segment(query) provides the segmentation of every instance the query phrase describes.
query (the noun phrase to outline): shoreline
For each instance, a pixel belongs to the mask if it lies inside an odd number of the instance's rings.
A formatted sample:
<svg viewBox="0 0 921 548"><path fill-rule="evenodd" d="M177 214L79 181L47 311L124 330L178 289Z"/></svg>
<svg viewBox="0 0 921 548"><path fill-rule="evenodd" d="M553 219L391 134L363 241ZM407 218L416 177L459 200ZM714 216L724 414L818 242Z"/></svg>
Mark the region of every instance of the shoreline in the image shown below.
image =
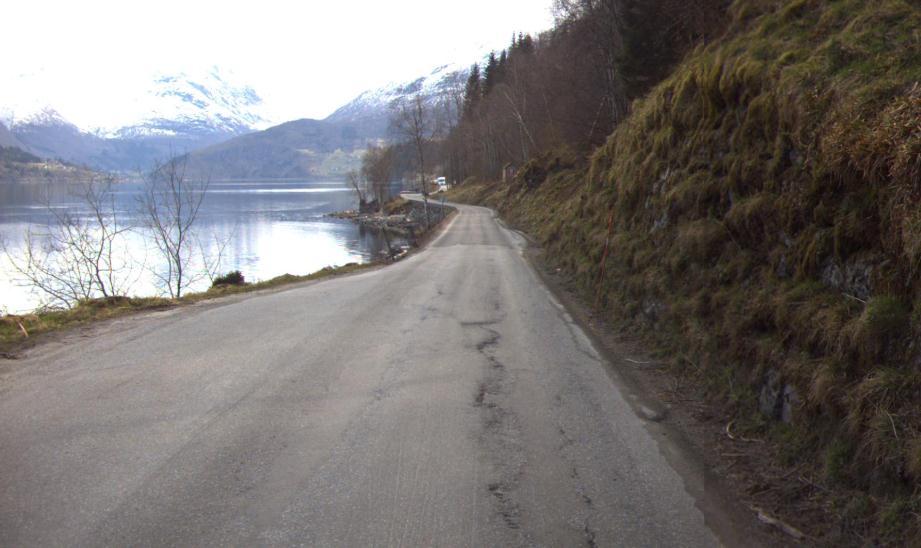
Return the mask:
<svg viewBox="0 0 921 548"><path fill-rule="evenodd" d="M414 198L408 199L403 196L398 196L385 204L381 211L373 213L351 210L329 213L327 217L351 221L365 228L380 230L407 239L409 244L410 248L417 245L416 241L428 231L433 229L451 215L457 209L441 201L429 200L427 207L421 200ZM430 227L426 230L426 206L429 210L428 214Z"/></svg>
<svg viewBox="0 0 921 548"><path fill-rule="evenodd" d="M17 360L20 354L59 335L100 322L148 312L177 308L237 295L292 287L298 284L348 275L389 265L425 248L432 235L440 231L457 211L451 207L452 212L445 215L423 232L415 234L415 244L387 258L375 259L365 263L353 263L332 267L328 266L314 272L302 275L283 274L264 281L239 285L221 285L213 286L204 291L189 293L178 299L159 297L114 297L94 299L82 302L70 309L39 311L23 314L9 314L0 316L0 360Z"/></svg>

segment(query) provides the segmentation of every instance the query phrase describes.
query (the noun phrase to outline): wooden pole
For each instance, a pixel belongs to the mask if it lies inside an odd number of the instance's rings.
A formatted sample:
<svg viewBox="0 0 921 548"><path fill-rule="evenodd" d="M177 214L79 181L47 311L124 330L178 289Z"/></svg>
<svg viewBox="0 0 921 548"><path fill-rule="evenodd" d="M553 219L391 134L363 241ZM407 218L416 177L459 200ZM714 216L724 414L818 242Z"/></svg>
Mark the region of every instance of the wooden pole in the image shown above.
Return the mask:
<svg viewBox="0 0 921 548"><path fill-rule="evenodd" d="M604 279L606 271L606 263L610 248L610 241L613 233L614 217L614 211L612 211L609 218L606 238L599 271L599 278L597 283L596 296L593 308L598 309L602 292Z"/></svg>

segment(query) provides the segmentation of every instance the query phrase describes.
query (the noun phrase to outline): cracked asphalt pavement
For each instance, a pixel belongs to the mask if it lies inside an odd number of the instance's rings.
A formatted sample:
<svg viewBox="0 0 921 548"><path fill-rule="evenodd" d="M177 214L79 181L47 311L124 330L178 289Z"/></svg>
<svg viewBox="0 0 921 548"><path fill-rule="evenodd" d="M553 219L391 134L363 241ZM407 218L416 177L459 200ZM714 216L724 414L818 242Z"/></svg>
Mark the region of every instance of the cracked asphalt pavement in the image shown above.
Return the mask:
<svg viewBox="0 0 921 548"><path fill-rule="evenodd" d="M427 249L389 267L283 290L119 320L39 346L20 359L0 364L0 546L194 545L431 546L710 546L721 544L692 485L703 481L673 468L663 441L634 410L602 356L542 282L524 257L525 240L499 224L489 209L458 205L460 213Z"/></svg>

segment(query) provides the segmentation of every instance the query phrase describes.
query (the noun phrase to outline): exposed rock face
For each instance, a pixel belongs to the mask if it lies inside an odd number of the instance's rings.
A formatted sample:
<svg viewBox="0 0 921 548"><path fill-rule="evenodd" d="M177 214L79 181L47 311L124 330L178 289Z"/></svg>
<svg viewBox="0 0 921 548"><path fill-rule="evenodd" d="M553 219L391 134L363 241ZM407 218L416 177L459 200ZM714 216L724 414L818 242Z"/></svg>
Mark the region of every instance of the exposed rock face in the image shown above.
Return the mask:
<svg viewBox="0 0 921 548"><path fill-rule="evenodd" d="M780 420L789 424L793 419L795 411L800 401L797 391L793 386L784 382L779 372L772 369L766 375L759 397L759 408L762 414L774 420Z"/></svg>
<svg viewBox="0 0 921 548"><path fill-rule="evenodd" d="M782 396L782 403L780 419L784 422L788 424L792 422L795 409L799 406L800 400L796 391L792 385L786 384L784 388Z"/></svg>
<svg viewBox="0 0 921 548"><path fill-rule="evenodd" d="M837 289L858 298L866 300L871 296L871 283L874 266L868 259L854 259L846 261L842 264L838 260L830 259L824 264L821 274L821 280L826 285Z"/></svg>
<svg viewBox="0 0 921 548"><path fill-rule="evenodd" d="M648 298L643 301L642 312L645 318L652 324L656 324L667 310L667 306L660 300L653 298Z"/></svg>
<svg viewBox="0 0 921 548"><path fill-rule="evenodd" d="M779 373L775 370L770 370L767 374L759 396L759 408L762 414L776 419L779 411L780 398L782 394L782 387Z"/></svg>

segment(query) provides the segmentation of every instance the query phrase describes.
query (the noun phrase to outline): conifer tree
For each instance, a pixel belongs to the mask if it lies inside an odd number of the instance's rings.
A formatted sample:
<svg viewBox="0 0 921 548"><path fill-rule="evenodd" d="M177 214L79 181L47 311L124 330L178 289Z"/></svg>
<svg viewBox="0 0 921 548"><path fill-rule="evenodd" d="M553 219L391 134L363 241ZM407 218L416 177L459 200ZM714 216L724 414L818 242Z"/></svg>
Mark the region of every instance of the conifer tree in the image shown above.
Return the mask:
<svg viewBox="0 0 921 548"><path fill-rule="evenodd" d="M479 65L474 63L471 68L467 81L464 94L463 111L463 118L470 118L475 110L483 94Z"/></svg>
<svg viewBox="0 0 921 548"><path fill-rule="evenodd" d="M499 65L499 61L494 51L490 53L483 75L483 95L486 96L498 82L499 72L500 72Z"/></svg>
<svg viewBox="0 0 921 548"><path fill-rule="evenodd" d="M532 54L534 51L534 43L532 38L529 33L519 37L518 44L518 51L523 54L528 55Z"/></svg>

